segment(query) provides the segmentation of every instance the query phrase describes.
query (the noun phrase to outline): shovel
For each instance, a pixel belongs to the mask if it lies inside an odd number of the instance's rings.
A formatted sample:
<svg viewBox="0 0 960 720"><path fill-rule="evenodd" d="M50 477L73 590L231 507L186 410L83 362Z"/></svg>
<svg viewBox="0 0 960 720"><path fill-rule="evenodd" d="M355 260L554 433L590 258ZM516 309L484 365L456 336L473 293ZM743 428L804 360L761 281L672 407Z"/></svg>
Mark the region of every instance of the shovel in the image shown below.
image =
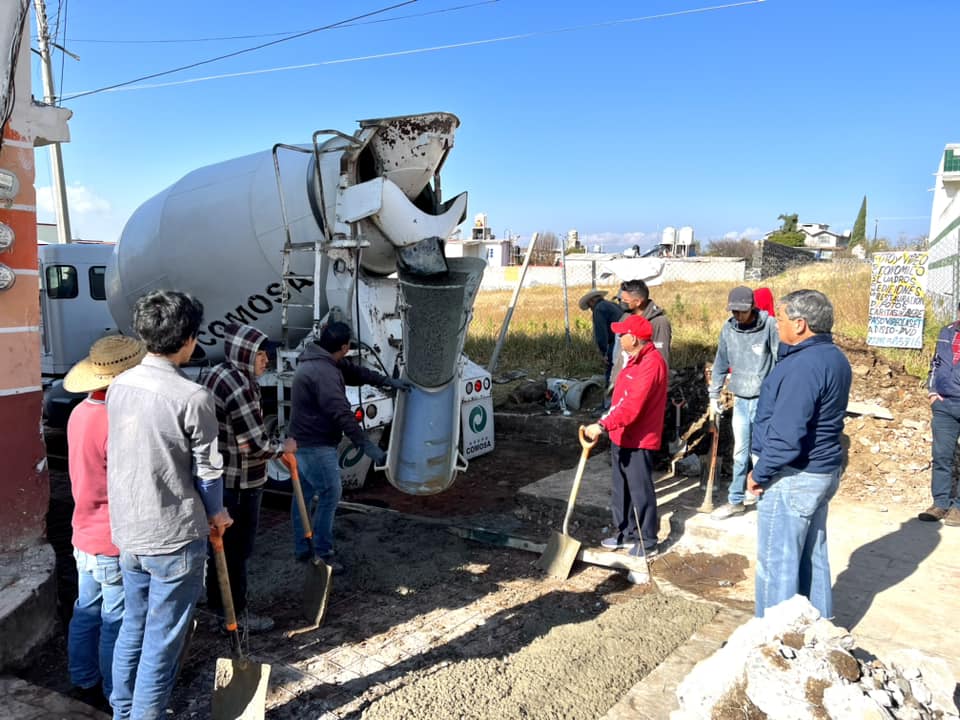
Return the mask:
<svg viewBox="0 0 960 720"><path fill-rule="evenodd" d="M578 431L579 440L582 447L582 451L571 490L562 526L561 533L553 532L541 557L537 560L536 565L551 576L560 579L568 578L580 549L581 543L568 535L568 526L579 489L580 483L590 451L597 443L597 438L588 441L584 433L585 428L581 425Z"/></svg>
<svg viewBox="0 0 960 720"><path fill-rule="evenodd" d="M712 436L707 483L704 500L701 505L697 510L702 513L710 513L714 510L713 499L719 444L719 416L715 414L710 419L710 431Z"/></svg>
<svg viewBox="0 0 960 720"><path fill-rule="evenodd" d="M680 429L681 425L681 408L686 404L682 394L679 402L671 398L671 402L675 409L675 439L668 444L669 455L674 456L680 453L686 453L687 449L687 443L681 437Z"/></svg>
<svg viewBox="0 0 960 720"><path fill-rule="evenodd" d="M265 716L265 704L271 666L266 664L255 663L244 656L230 587L222 536L217 529L211 528L210 541L213 548L217 574L224 612L225 626L231 637L234 659L217 658L212 701L212 720L263 720Z"/></svg>
<svg viewBox="0 0 960 720"><path fill-rule="evenodd" d="M299 476L296 458L293 453L284 453L282 460L289 470L299 513L304 529L304 536L314 556L307 564L302 607L302 614L309 624L306 628L295 630L290 634L296 634L318 628L324 619L331 587L332 568L317 555L313 539L311 518L307 511Z"/></svg>

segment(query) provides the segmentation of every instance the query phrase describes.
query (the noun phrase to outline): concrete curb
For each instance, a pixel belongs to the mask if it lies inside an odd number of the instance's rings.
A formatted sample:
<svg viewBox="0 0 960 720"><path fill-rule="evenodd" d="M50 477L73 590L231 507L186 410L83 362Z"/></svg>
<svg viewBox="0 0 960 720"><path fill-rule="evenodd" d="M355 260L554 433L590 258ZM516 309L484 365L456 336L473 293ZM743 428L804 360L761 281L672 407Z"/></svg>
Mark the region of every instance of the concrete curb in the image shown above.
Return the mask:
<svg viewBox="0 0 960 720"><path fill-rule="evenodd" d="M52 635L55 625L56 607L55 556L53 548L45 541L22 550L0 554L0 670L16 669L24 666L30 655Z"/></svg>

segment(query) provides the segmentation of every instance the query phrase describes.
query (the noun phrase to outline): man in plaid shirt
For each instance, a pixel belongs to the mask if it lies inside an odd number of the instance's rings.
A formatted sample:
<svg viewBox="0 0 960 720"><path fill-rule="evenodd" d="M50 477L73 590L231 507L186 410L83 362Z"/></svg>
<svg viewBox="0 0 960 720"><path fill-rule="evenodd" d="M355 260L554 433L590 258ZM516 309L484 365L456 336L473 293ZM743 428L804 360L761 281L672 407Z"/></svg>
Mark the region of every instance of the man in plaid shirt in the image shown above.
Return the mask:
<svg viewBox="0 0 960 720"><path fill-rule="evenodd" d="M291 438L281 441L271 438L264 427L260 389L257 379L267 369L268 357L265 347L267 336L252 326L231 324L226 327L224 333L225 361L217 365L202 380L202 384L214 395L219 426L219 444L223 459L224 504L234 519L234 526L223 537L224 547L234 604L241 628L249 632L263 632L273 628L273 619L255 615L247 610L247 563L253 551L266 475L267 461L284 453L296 451L296 442ZM209 608L222 616L223 608L212 555L207 568L207 598Z"/></svg>

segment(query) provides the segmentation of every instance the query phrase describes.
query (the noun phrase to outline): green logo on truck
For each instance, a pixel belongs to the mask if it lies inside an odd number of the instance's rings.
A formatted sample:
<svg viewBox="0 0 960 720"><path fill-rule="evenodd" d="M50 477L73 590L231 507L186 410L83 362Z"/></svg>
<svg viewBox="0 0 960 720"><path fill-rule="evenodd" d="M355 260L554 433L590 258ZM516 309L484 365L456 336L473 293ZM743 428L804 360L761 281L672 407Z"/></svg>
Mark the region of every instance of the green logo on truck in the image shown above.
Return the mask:
<svg viewBox="0 0 960 720"><path fill-rule="evenodd" d="M340 467L345 469L354 466L360 461L363 456L363 450L350 446L340 455Z"/></svg>
<svg viewBox="0 0 960 720"><path fill-rule="evenodd" d="M470 413L468 420L468 426L472 432L478 434L483 431L487 423L487 411L481 406L476 406Z"/></svg>

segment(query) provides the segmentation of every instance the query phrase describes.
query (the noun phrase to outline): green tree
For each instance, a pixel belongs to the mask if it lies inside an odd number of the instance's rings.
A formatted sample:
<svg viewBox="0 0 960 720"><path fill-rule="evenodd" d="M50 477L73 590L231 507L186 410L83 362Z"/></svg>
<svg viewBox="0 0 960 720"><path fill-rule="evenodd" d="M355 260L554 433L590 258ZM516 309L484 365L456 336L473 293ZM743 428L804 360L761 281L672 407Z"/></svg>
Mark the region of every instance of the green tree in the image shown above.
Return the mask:
<svg viewBox="0 0 960 720"><path fill-rule="evenodd" d="M780 228L769 235L768 241L775 242L784 245L794 247L802 247L804 244L805 234L797 230L798 222L798 214L781 214L777 218L783 221Z"/></svg>
<svg viewBox="0 0 960 720"><path fill-rule="evenodd" d="M866 223L867 199L864 195L860 209L853 227L849 247L853 247L858 244L862 244L866 242Z"/></svg>

